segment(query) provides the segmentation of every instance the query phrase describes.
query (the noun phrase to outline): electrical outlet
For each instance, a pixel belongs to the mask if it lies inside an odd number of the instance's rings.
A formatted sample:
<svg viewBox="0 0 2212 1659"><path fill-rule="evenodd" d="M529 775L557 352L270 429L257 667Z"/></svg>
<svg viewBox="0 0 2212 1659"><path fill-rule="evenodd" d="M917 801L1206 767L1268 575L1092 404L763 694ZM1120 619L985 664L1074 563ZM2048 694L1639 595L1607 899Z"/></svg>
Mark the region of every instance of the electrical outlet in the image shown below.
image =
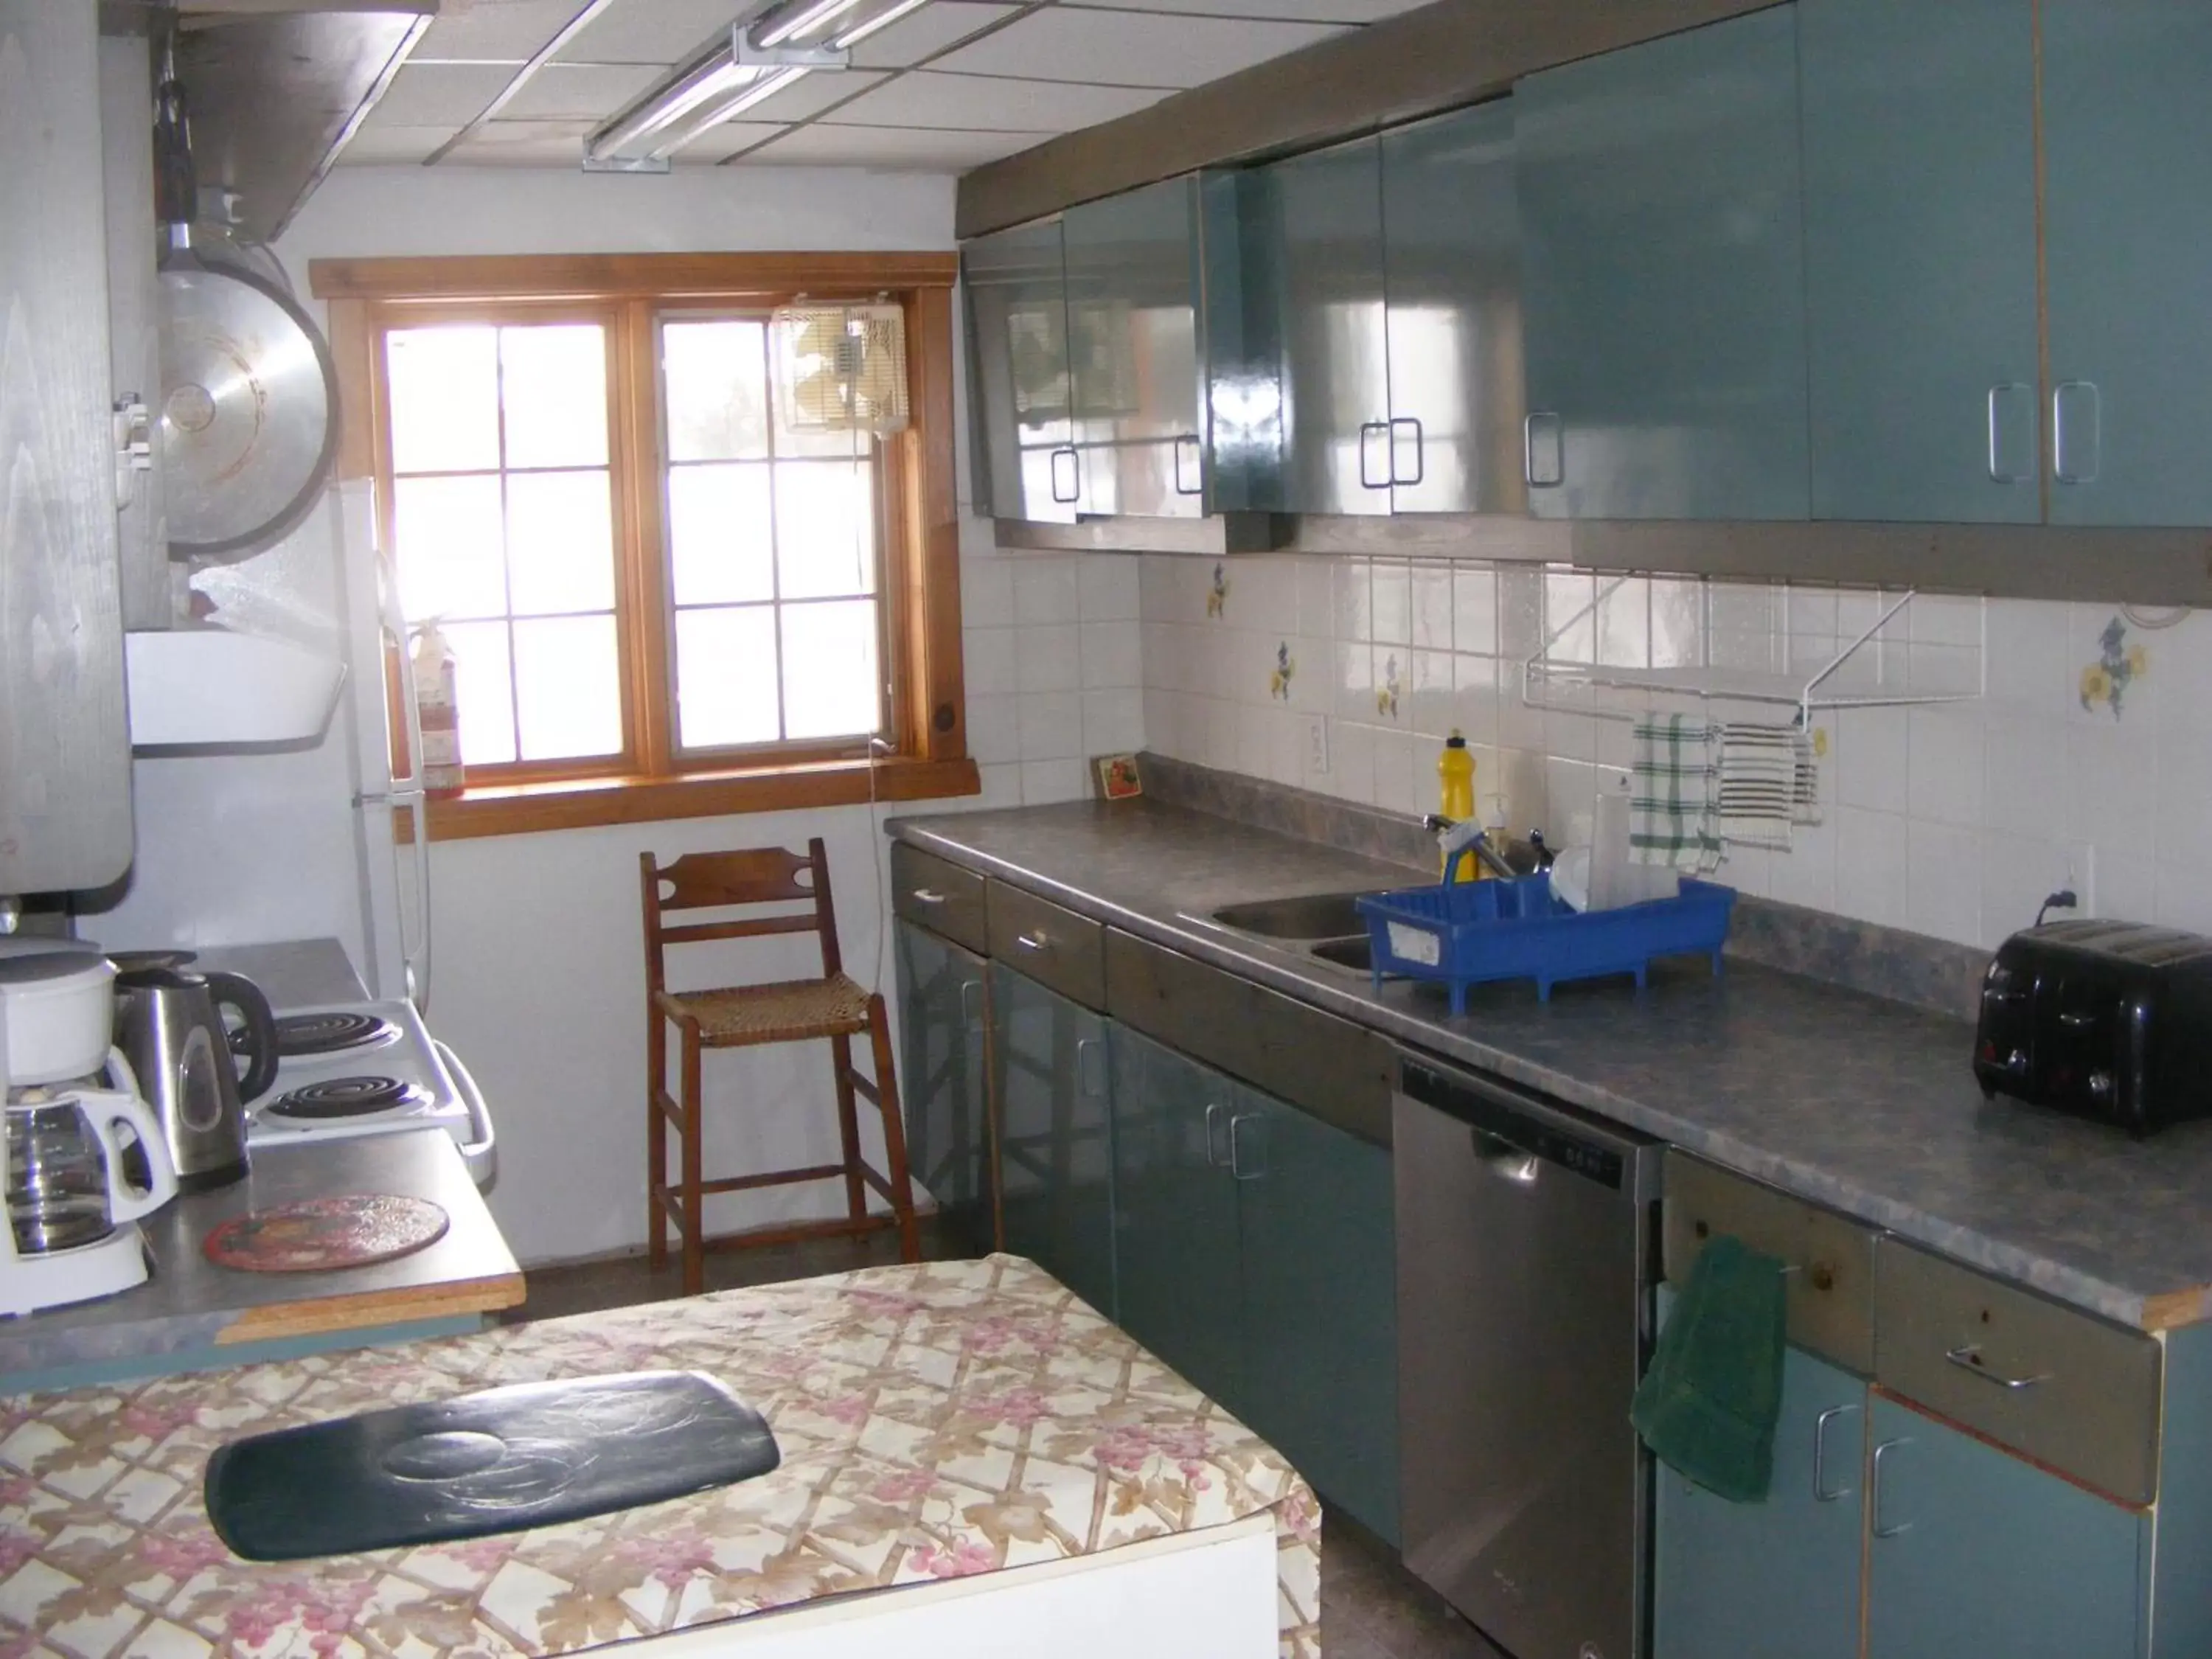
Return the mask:
<svg viewBox="0 0 2212 1659"><path fill-rule="evenodd" d="M1306 717L1306 748L1309 776L1326 776L1329 770L1329 756L1328 723L1325 715L1313 714Z"/></svg>

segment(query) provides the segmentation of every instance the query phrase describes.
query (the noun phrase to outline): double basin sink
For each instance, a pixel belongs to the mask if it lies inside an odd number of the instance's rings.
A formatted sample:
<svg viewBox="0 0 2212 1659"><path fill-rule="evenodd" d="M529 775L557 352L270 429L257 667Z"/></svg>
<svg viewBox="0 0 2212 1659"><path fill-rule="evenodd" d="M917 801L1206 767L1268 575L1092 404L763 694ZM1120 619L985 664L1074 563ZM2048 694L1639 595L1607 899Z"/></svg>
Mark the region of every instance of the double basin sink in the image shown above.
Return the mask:
<svg viewBox="0 0 2212 1659"><path fill-rule="evenodd" d="M1227 906L1212 912L1212 919L1224 927L1264 938L1303 945L1308 956L1331 965L1365 974L1372 969L1372 956L1366 921L1355 906L1360 894L1348 892L1297 896Z"/></svg>

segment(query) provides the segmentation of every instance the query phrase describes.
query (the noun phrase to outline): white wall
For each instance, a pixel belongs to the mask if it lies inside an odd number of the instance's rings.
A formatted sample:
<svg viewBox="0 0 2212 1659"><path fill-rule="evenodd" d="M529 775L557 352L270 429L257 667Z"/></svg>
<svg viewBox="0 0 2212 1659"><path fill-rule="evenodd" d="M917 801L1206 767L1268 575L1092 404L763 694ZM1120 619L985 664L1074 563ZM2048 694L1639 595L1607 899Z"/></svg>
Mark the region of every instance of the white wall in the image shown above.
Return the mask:
<svg viewBox="0 0 2212 1659"><path fill-rule="evenodd" d="M637 854L826 839L848 971L873 984L880 957L881 812L855 807L445 842L434 848L433 1026L465 1055L492 1103L502 1146L493 1211L525 1263L614 1250L643 1240L644 1012ZM305 297L312 258L418 254L951 248L952 179L849 170L694 168L657 178L540 169L340 168L309 203L277 249ZM299 755L139 762L137 883L121 908L87 925L112 946L167 940L210 945L334 932L353 939L347 749L343 727ZM1000 555L983 520L968 520L962 541L972 731L985 793L945 808L1071 799L1085 793L1084 754L1141 744L1134 560L1085 568L1073 559ZM708 1073L709 1174L830 1160L836 1140L824 1045L717 1055ZM317 595L328 578L310 575L331 532L317 527L225 578L230 591ZM714 1228L837 1212L842 1187L724 1199ZM811 972L803 945L701 946L726 980ZM1015 633L1024 621L1047 629L1048 656L1022 655Z"/></svg>
<svg viewBox="0 0 2212 1659"><path fill-rule="evenodd" d="M1820 718L1826 823L1797 834L1789 851L1734 850L1719 877L1745 890L1972 945L1992 946L2031 921L2044 896L2070 885L2087 912L2212 932L2212 618L2201 612L2150 614L2148 628L2112 605L1921 598L1883 635L1890 684L1987 691L1957 705L1832 711ZM1146 722L1153 747L1181 757L1410 812L1433 810L1439 740L1456 726L1475 748L1479 801L1518 829L1542 825L1558 843L1589 811L1599 779L1630 761L1626 723L1524 706L1521 666L1542 640L1590 604L1598 591L1589 574L1529 566L1280 556L1226 561L1226 597L1208 614L1213 563L1147 555L1142 580ZM1735 668L1807 673L1877 615L1869 592L1657 578L1629 581L1553 654L1626 667L1710 659ZM2083 706L2083 682L2116 618L2143 667L2119 700ZM1308 765L1307 720L1328 721L1331 768L1322 775ZM1597 700L1618 713L1662 702L1647 693L1605 692ZM1719 704L1726 717L1787 721L1786 708ZM1295 664L1285 696L1271 678L1280 651Z"/></svg>

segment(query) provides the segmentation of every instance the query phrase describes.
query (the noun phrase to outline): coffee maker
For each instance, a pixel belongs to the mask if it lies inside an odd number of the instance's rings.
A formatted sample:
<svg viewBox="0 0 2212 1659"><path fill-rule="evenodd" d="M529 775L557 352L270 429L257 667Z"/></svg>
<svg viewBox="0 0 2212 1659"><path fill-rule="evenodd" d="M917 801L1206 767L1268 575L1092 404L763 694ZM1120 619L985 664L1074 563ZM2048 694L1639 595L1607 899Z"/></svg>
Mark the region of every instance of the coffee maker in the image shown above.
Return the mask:
<svg viewBox="0 0 2212 1659"><path fill-rule="evenodd" d="M0 1179L0 1315L17 1315L119 1292L144 1282L149 1272L137 1222L176 1195L177 1182L157 1119L142 1098L127 1060L112 1044L113 967L97 955L58 952L0 958L0 1129L4 1129L4 1179ZM134 1186L126 1172L126 1152L143 1159L146 1184Z"/></svg>

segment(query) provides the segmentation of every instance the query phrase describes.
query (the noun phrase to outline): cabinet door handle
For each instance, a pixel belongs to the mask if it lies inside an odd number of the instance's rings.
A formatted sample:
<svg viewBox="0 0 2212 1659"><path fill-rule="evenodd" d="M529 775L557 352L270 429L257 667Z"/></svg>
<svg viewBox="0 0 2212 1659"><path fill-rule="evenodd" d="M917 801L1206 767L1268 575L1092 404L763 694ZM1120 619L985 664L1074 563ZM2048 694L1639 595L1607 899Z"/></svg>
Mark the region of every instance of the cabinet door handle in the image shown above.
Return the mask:
<svg viewBox="0 0 2212 1659"><path fill-rule="evenodd" d="M2101 464L2101 394L2095 383L2086 380L2061 381L2052 392L2053 475L2057 483L2073 486L2096 483ZM2077 418L2086 424L2086 432L2076 432L2075 424Z"/></svg>
<svg viewBox="0 0 2212 1659"><path fill-rule="evenodd" d="M1231 1116L1229 1129L1230 1167L1234 1178L1241 1182L1255 1181L1264 1176L1267 1171L1263 1162L1249 1171L1244 1166L1243 1159L1243 1137L1241 1132L1245 1125L1257 1121L1257 1114L1238 1114Z"/></svg>
<svg viewBox="0 0 2212 1659"><path fill-rule="evenodd" d="M1990 1384L2009 1391L2024 1390L2050 1379L2051 1373L2045 1372L2025 1376L2011 1377L1984 1369L1979 1345L1966 1345L1945 1351L1947 1362Z"/></svg>
<svg viewBox="0 0 2212 1659"><path fill-rule="evenodd" d="M2007 382L1990 386L1986 398L1988 450L1987 465L1990 480L2002 484L2014 484L2030 482L2032 474L2008 469L2004 463L2003 421L2000 405L2004 400L2025 396L2032 399L2028 407L2033 408L2033 388L2022 383Z"/></svg>
<svg viewBox="0 0 2212 1659"><path fill-rule="evenodd" d="M1376 434L1382 434L1387 443L1390 429L1389 422L1382 421L1369 421L1362 423L1359 428L1359 467L1361 485L1367 489L1389 489L1392 480L1387 470L1378 478L1370 468L1371 441Z"/></svg>
<svg viewBox="0 0 2212 1659"><path fill-rule="evenodd" d="M1174 490L1179 495L1192 496L1202 495L1204 483L1203 452L1200 439L1195 435L1188 434L1176 438L1173 447ZM1190 457L1189 477L1191 482L1186 484L1185 458L1186 450Z"/></svg>
<svg viewBox="0 0 2212 1659"><path fill-rule="evenodd" d="M1562 416L1553 411L1531 411L1524 419L1524 481L1531 489L1557 488L1564 483L1564 422ZM1540 466L1540 454L1545 458Z"/></svg>
<svg viewBox="0 0 2212 1659"><path fill-rule="evenodd" d="M1017 934L1015 940L1016 945L1022 949L1031 951L1042 951L1049 948L1049 937L1040 930Z"/></svg>
<svg viewBox="0 0 2212 1659"><path fill-rule="evenodd" d="M1850 1495L1852 1488L1847 1485L1830 1489L1826 1481L1826 1443L1828 1426L1838 1417L1857 1413L1860 1409L1856 1404L1846 1404L1831 1407L1820 1413L1815 1421L1813 1477L1814 1496L1818 1503L1835 1502Z"/></svg>
<svg viewBox="0 0 2212 1659"><path fill-rule="evenodd" d="M910 895L917 902L932 907L940 906L948 902L946 895L928 888L915 888L910 890Z"/></svg>
<svg viewBox="0 0 2212 1659"><path fill-rule="evenodd" d="M1086 1097L1095 1099L1104 1097L1106 1091L1103 1067L1094 1066L1094 1060L1101 1052L1103 1040L1097 1038L1082 1038L1077 1042L1076 1051L1079 1090Z"/></svg>
<svg viewBox="0 0 2212 1659"><path fill-rule="evenodd" d="M1425 478L1424 432L1421 422L1413 416L1393 417L1389 423L1390 439L1389 455L1393 484L1406 487L1419 486ZM1399 476L1398 471L1399 429L1401 426L1410 428L1413 447L1413 471L1411 477Z"/></svg>
<svg viewBox="0 0 2212 1659"><path fill-rule="evenodd" d="M1206 1140L1206 1158L1208 1167L1224 1168L1224 1159L1217 1155L1215 1131L1217 1121L1225 1109L1218 1103L1208 1103L1204 1110L1204 1121Z"/></svg>
<svg viewBox="0 0 2212 1659"><path fill-rule="evenodd" d="M960 1006L963 1024L971 1030L981 1030L984 1022L982 999L983 981L971 979L962 981L960 988ZM971 992L976 993L974 1011L970 1012L969 995Z"/></svg>
<svg viewBox="0 0 2212 1659"><path fill-rule="evenodd" d="M1910 1530L1914 1523L1909 1521L1892 1523L1883 1522L1882 1480L1886 1456L1898 1448L1912 1443L1911 1436L1878 1443L1874 1449L1871 1460L1872 1482L1872 1517L1871 1535L1877 1539L1894 1538Z"/></svg>
<svg viewBox="0 0 2212 1659"><path fill-rule="evenodd" d="M1073 446L1063 446L1052 450L1050 456L1050 481L1052 498L1056 504L1072 504L1079 500L1080 493L1080 458ZM1061 481L1061 464L1064 459L1067 464L1067 485L1063 494Z"/></svg>

